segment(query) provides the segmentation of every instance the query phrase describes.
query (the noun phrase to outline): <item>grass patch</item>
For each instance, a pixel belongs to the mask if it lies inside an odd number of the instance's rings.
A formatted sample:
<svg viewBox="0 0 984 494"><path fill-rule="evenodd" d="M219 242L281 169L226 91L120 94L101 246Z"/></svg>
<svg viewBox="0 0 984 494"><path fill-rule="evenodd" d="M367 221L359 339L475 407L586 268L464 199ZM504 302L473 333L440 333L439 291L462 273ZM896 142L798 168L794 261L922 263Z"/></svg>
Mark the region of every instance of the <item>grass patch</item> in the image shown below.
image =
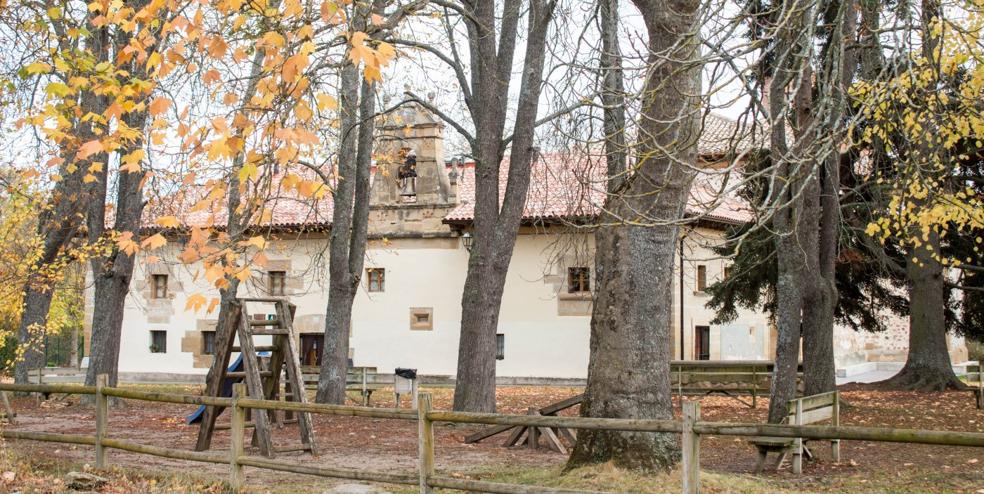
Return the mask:
<svg viewBox="0 0 984 494"><path fill-rule="evenodd" d="M101 491L107 493L132 494L143 493L154 494L179 493L231 494L228 484L211 476L203 475L116 467L98 471L92 469L86 464L42 457L42 455L26 455L12 452L8 447L0 451L0 492L18 492L26 494L73 492L67 489L64 479L68 473L73 471L90 473L109 479L108 483Z"/></svg>
<svg viewBox="0 0 984 494"><path fill-rule="evenodd" d="M984 474L959 473L917 472L897 475L888 473L880 475L866 474L818 476L782 474L775 476L758 476L743 474L724 474L705 471L701 473L701 491L707 493L786 494L809 492L822 492L852 494L867 493L888 493L911 494L931 492L936 493L975 493L984 483ZM664 473L646 473L616 468L609 463L576 469L564 474L561 467L538 469L498 470L468 476L472 478L489 481L550 487L636 494L677 493L682 491L680 469Z"/></svg>

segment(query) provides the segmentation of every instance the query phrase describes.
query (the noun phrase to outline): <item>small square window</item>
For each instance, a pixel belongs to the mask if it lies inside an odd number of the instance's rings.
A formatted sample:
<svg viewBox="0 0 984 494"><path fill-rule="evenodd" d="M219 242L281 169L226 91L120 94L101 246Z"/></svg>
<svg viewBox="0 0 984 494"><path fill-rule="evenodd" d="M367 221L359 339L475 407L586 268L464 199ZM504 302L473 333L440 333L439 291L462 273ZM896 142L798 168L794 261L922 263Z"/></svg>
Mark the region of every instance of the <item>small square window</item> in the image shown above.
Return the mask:
<svg viewBox="0 0 984 494"><path fill-rule="evenodd" d="M166 331L160 330L150 330L150 353L167 353L167 344Z"/></svg>
<svg viewBox="0 0 984 494"><path fill-rule="evenodd" d="M568 293L581 293L590 291L590 269L586 267L570 267L568 270Z"/></svg>
<svg viewBox="0 0 984 494"><path fill-rule="evenodd" d="M433 330L433 308L410 308L410 330Z"/></svg>
<svg viewBox="0 0 984 494"><path fill-rule="evenodd" d="M168 275L164 274L153 274L151 280L152 283L151 288L151 299L162 299L167 298L168 292Z"/></svg>
<svg viewBox="0 0 984 494"><path fill-rule="evenodd" d="M286 272L284 271L270 271L268 273L269 293L274 296L285 296Z"/></svg>
<svg viewBox="0 0 984 494"><path fill-rule="evenodd" d="M215 343L216 331L202 331L202 355L215 355Z"/></svg>
<svg viewBox="0 0 984 494"><path fill-rule="evenodd" d="M699 292L705 292L707 284L706 269L706 265L697 265L696 290Z"/></svg>
<svg viewBox="0 0 984 494"><path fill-rule="evenodd" d="M505 334L496 334L496 360L504 360L504 350Z"/></svg>
<svg viewBox="0 0 984 494"><path fill-rule="evenodd" d="M385 292L385 268L366 268L367 280L367 288L369 292Z"/></svg>

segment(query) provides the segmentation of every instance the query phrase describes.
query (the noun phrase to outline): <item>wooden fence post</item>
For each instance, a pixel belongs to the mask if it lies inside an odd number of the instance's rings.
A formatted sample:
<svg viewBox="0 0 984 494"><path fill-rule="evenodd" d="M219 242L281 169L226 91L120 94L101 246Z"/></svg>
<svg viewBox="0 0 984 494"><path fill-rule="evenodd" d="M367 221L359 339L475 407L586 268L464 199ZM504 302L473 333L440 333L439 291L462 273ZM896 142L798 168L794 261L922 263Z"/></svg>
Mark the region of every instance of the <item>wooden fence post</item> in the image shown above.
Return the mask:
<svg viewBox="0 0 984 494"><path fill-rule="evenodd" d="M96 378L95 413L96 430L95 447L95 466L100 469L105 468L105 450L102 443L106 435L108 419L108 401L107 397L103 392L103 388L108 386L108 374L98 374Z"/></svg>
<svg viewBox="0 0 984 494"><path fill-rule="evenodd" d="M7 418L9 424L15 424L15 413L9 401L8 396L6 391L0 391L0 398L3 404Z"/></svg>
<svg viewBox="0 0 984 494"><path fill-rule="evenodd" d="M753 365L752 370L752 408L756 408L757 404L757 396L758 380L758 376L756 368Z"/></svg>
<svg viewBox="0 0 984 494"><path fill-rule="evenodd" d="M418 396L417 410L418 416L419 478L419 490L421 494L429 494L433 492L429 484L429 478L433 475L435 470L434 461L434 438L433 423L428 419L427 415L431 410L431 395L428 393L423 393Z"/></svg>
<svg viewBox="0 0 984 494"><path fill-rule="evenodd" d="M840 405L839 393L835 391L833 396L832 413L832 425L836 427L840 425L839 421ZM831 441L832 459L836 462L840 462L840 439L835 439Z"/></svg>
<svg viewBox="0 0 984 494"><path fill-rule="evenodd" d="M682 403L683 415L682 442L682 489L684 494L698 494L700 490L699 472L700 436L693 431L694 423L700 420L700 403L696 401L688 401Z"/></svg>
<svg viewBox="0 0 984 494"><path fill-rule="evenodd" d="M984 409L984 359L978 360L978 379L977 402L977 409Z"/></svg>
<svg viewBox="0 0 984 494"><path fill-rule="evenodd" d="M803 444L803 438L795 438L793 445L793 473L798 474L802 474ZM803 425L803 400L795 400L795 426Z"/></svg>
<svg viewBox="0 0 984 494"><path fill-rule="evenodd" d="M239 399L247 396L245 384L241 382L233 384L233 392L231 408L230 469L230 488L235 492L241 491L243 480L243 470L241 465L238 460L244 453L245 417L245 409L240 407L238 403Z"/></svg>

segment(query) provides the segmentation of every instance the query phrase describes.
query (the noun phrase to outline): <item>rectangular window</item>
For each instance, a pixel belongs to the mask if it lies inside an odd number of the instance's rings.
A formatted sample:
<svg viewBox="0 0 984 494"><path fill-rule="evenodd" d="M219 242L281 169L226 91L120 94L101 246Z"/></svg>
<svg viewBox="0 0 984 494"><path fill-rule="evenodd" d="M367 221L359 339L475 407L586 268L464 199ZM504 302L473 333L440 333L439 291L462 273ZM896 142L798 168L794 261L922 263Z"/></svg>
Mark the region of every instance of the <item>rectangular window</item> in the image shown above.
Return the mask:
<svg viewBox="0 0 984 494"><path fill-rule="evenodd" d="M701 292L705 292L707 284L706 271L706 265L697 265L696 286L696 291Z"/></svg>
<svg viewBox="0 0 984 494"><path fill-rule="evenodd" d="M385 288L385 268L369 268L366 270L367 278L367 287L369 292L384 292Z"/></svg>
<svg viewBox="0 0 984 494"><path fill-rule="evenodd" d="M286 272L282 271L268 271L269 285L269 293L274 296L284 296L285 292Z"/></svg>
<svg viewBox="0 0 984 494"><path fill-rule="evenodd" d="M504 344L505 334L496 334L496 360L504 360Z"/></svg>
<svg viewBox="0 0 984 494"><path fill-rule="evenodd" d="M152 284L151 289L151 299L162 299L167 298L168 275L164 274L153 274L151 280Z"/></svg>
<svg viewBox="0 0 984 494"><path fill-rule="evenodd" d="M150 333L150 353L167 353L166 342L167 344L166 335L166 331L160 330L152 330Z"/></svg>
<svg viewBox="0 0 984 494"><path fill-rule="evenodd" d="M325 336L321 333L315 334L304 334L300 335L301 349L301 355L300 357L302 366L320 366L322 361L322 347Z"/></svg>
<svg viewBox="0 0 984 494"><path fill-rule="evenodd" d="M695 360L709 360L710 356L710 326L695 326Z"/></svg>
<svg viewBox="0 0 984 494"><path fill-rule="evenodd" d="M568 270L568 293L575 293L590 292L590 269L586 267L570 267Z"/></svg>
<svg viewBox="0 0 984 494"><path fill-rule="evenodd" d="M202 355L215 355L215 331L202 331Z"/></svg>

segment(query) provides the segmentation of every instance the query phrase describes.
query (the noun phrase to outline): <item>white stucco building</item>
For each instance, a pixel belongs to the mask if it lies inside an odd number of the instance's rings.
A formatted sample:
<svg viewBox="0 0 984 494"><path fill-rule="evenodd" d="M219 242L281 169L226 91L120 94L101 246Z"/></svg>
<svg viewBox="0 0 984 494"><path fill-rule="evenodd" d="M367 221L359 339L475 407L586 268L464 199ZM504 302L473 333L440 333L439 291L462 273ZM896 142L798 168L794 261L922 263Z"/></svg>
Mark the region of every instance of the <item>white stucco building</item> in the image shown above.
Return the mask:
<svg viewBox="0 0 984 494"><path fill-rule="evenodd" d="M372 191L370 233L362 285L354 305L350 347L352 364L389 371L396 367L411 367L428 376L455 374L462 292L469 255L463 237L469 231L474 193L473 167L445 164L442 146L443 125L421 111L412 110L398 127L384 128L379 148L411 148L417 153L416 196L401 196L394 163L378 163ZM593 241L590 229L577 227L587 222L602 201L602 184L591 181L605 165L551 155L536 161L525 218L508 272L499 325L502 353L497 370L498 376L576 378L586 377L593 274ZM121 373L205 374L210 366L216 313L185 311L188 296L197 293L216 298L218 293L200 275L200 265L179 263L182 237L172 230L169 243L152 263L145 256L137 264L124 318L119 368ZM681 231L684 260L678 264L674 294L674 359L772 359L776 331L763 313L744 310L732 324L712 326L713 312L703 307L709 298L701 289L724 275L730 261L716 257L708 247L722 240L725 226L749 219L738 201L732 199L709 205L699 183L688 211L697 219ZM294 320L304 363L315 364L321 348L327 298L327 235L331 216L329 200L312 209L292 203L278 208L264 231L270 235L266 266L240 287L241 295L286 296L298 307ZM866 335L838 327L836 339L838 366L876 360L904 360L906 335L904 324L890 334ZM719 159L730 122L711 116L700 149L707 162ZM962 342L953 340L954 361L967 360ZM194 212L178 215L187 226L198 222ZM92 294L88 293L86 307L91 322ZM413 124L409 133L405 121Z"/></svg>

